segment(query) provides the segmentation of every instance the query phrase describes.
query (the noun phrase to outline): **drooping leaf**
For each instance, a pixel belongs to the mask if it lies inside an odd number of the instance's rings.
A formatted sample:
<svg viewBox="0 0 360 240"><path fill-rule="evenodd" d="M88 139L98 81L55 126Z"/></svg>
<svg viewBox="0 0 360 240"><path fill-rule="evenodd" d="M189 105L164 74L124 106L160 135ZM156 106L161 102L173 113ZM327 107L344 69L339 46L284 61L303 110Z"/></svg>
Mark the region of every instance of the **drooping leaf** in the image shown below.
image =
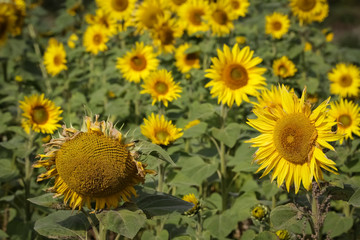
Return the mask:
<svg viewBox="0 0 360 240"><path fill-rule="evenodd" d="M159 159L166 161L174 166L176 166L176 165L173 161L168 153L162 148L160 146L147 141L139 140L139 141L136 145L140 151L144 154L150 154L154 152L156 152L158 156Z"/></svg>

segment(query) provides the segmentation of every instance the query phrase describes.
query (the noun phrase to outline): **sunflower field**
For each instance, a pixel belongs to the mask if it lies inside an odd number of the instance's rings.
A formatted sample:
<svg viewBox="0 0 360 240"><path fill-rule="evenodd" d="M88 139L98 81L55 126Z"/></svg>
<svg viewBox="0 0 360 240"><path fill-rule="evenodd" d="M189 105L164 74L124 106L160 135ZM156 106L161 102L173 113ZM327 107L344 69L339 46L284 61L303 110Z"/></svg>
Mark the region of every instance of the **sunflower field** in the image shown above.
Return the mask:
<svg viewBox="0 0 360 240"><path fill-rule="evenodd" d="M119 240L123 239L190 240L241 239L248 240L333 239L360 240L360 53L359 18L360 6L356 1L294 0L0 0L0 209L0 239L20 240L33 239L72 239ZM353 33L346 23L356 27Z"/></svg>

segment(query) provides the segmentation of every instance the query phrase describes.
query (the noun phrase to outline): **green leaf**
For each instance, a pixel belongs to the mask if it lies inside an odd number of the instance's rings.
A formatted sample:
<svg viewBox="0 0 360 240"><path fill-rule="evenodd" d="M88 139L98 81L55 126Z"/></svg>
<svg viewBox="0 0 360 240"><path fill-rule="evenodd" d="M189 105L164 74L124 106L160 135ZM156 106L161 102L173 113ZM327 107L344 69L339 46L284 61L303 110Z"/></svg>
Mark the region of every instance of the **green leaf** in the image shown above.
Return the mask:
<svg viewBox="0 0 360 240"><path fill-rule="evenodd" d="M251 147L251 143L241 143L241 144L237 149L235 153L234 157L230 157L230 161L229 159L228 164L230 166L234 166L233 171L236 172L254 172L259 167L255 164L252 164L253 154L255 153L256 149L256 148Z"/></svg>
<svg viewBox="0 0 360 240"><path fill-rule="evenodd" d="M196 53L201 51L200 47L197 45L192 45L191 47L187 48L184 52L184 54L189 54Z"/></svg>
<svg viewBox="0 0 360 240"><path fill-rule="evenodd" d="M29 201L34 204L41 206L58 209L64 208L64 206L62 202L59 198L54 198L55 193L47 193L37 197L26 199Z"/></svg>
<svg viewBox="0 0 360 240"><path fill-rule="evenodd" d="M256 235L255 231L250 229L251 230L246 230L241 236L241 240L253 240L256 236Z"/></svg>
<svg viewBox="0 0 360 240"><path fill-rule="evenodd" d="M237 221L238 221L236 217L234 217L234 213L233 210L227 210L222 213L218 215L218 214L205 219L204 224L205 229L206 229L215 237L220 239L224 239L232 230L236 228Z"/></svg>
<svg viewBox="0 0 360 240"><path fill-rule="evenodd" d="M328 212L325 219L323 227L323 232L326 233L330 234L330 237L333 238L339 236L344 233L345 233L350 230L353 225L353 218L349 217L345 217L340 215L335 212Z"/></svg>
<svg viewBox="0 0 360 240"><path fill-rule="evenodd" d="M354 194L355 190L352 186L348 184L344 184L343 188L338 187L334 186L330 186L326 189L327 193L327 194L332 196L332 199L337 200L349 201L349 200L353 194Z"/></svg>
<svg viewBox="0 0 360 240"><path fill-rule="evenodd" d="M158 158L162 160L166 161L174 166L176 166L176 165L172 160L169 154L162 148L160 146L147 141L139 140L140 141L136 144L136 148L141 152L144 154L152 154L150 153L155 152L158 154Z"/></svg>
<svg viewBox="0 0 360 240"><path fill-rule="evenodd" d="M35 231L44 236L49 238L58 239L78 238L82 239L86 239L87 230L90 226L86 216L80 212L75 212L71 210L63 210L57 211L52 213L47 216L36 221L34 227Z"/></svg>
<svg viewBox="0 0 360 240"><path fill-rule="evenodd" d="M356 207L360 207L360 187L359 190L358 188L354 194L353 194L349 200L349 204L350 204Z"/></svg>
<svg viewBox="0 0 360 240"><path fill-rule="evenodd" d="M10 237L6 234L7 233L2 230L0 230L0 238L3 239Z"/></svg>
<svg viewBox="0 0 360 240"><path fill-rule="evenodd" d="M240 125L236 123L231 123L223 129L213 128L212 131L212 135L218 140L222 142L230 148L234 146L236 142L239 138L240 137L241 125Z"/></svg>
<svg viewBox="0 0 360 240"><path fill-rule="evenodd" d="M185 130L184 133L183 138L194 138L200 136L205 133L207 128L208 124L204 122L200 122L200 123L190 128Z"/></svg>
<svg viewBox="0 0 360 240"><path fill-rule="evenodd" d="M231 209L234 215L238 221L242 221L250 217L250 210L257 202L256 196L254 192L247 192L241 195L242 196L237 197Z"/></svg>
<svg viewBox="0 0 360 240"><path fill-rule="evenodd" d="M0 159L0 182L4 182L9 181L15 178L19 175L19 172L15 165L12 163L10 159Z"/></svg>
<svg viewBox="0 0 360 240"><path fill-rule="evenodd" d="M111 210L109 211L101 212L100 214L96 214L96 216L100 222L104 225L105 228L109 230L120 234L128 238L134 238L140 229L144 226L146 218L145 214L139 209L134 211L129 210L124 208L116 211Z"/></svg>
<svg viewBox="0 0 360 240"><path fill-rule="evenodd" d="M12 118L11 114L8 112L4 113L0 112L0 133L2 133L8 130L7 129L7 128L9 124L8 123Z"/></svg>
<svg viewBox="0 0 360 240"><path fill-rule="evenodd" d="M275 208L271 211L270 216L270 220L273 225L275 229L279 230L280 229L287 229L298 221L297 217L298 215L298 211L293 204L289 204L285 205L282 205Z"/></svg>
<svg viewBox="0 0 360 240"><path fill-rule="evenodd" d="M213 105L209 103L200 104L199 102L195 102L190 105L189 114L189 118L190 120L201 119L206 119L212 116L215 111L215 109Z"/></svg>
<svg viewBox="0 0 360 240"><path fill-rule="evenodd" d="M278 239L277 235L271 232L267 231L264 231L260 233L259 234L254 240L278 240Z"/></svg>

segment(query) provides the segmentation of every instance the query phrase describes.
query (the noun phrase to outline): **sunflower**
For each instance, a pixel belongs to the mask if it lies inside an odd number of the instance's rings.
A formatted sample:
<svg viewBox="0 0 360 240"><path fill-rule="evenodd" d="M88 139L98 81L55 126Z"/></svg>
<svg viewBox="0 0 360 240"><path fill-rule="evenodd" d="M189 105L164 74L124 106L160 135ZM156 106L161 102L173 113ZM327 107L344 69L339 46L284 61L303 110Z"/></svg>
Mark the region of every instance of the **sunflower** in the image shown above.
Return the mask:
<svg viewBox="0 0 360 240"><path fill-rule="evenodd" d="M66 57L66 53L63 44L58 42L56 39L52 38L49 41L48 46L44 54L44 62L47 72L53 76L57 75L58 74L62 71L67 69L66 63L67 63Z"/></svg>
<svg viewBox="0 0 360 240"><path fill-rule="evenodd" d="M190 203L194 204L194 205L191 209L186 212L185 213L185 214L190 216L194 215L198 213L201 207L200 206L199 201L195 196L194 194L188 194L184 196L183 196L182 200L183 200Z"/></svg>
<svg viewBox="0 0 360 240"><path fill-rule="evenodd" d="M152 71L156 70L159 64L159 60L156 57L151 46L144 46L144 42L136 42L135 48L133 48L128 52L121 58L117 58L117 63L116 67L120 70L124 78L128 81L138 83L142 79L146 78L150 73Z"/></svg>
<svg viewBox="0 0 360 240"><path fill-rule="evenodd" d="M98 25L93 25L88 27L84 34L83 40L83 44L88 52L90 52L94 55L97 55L99 51L103 51L107 50L107 48L106 44L108 40L107 32L102 26Z"/></svg>
<svg viewBox="0 0 360 240"><path fill-rule="evenodd" d="M261 166L258 168L257 172L265 169L261 177L266 176L273 168L272 181L276 178L279 187L285 180L287 192L293 183L295 187L295 193L299 192L301 181L306 190L310 190L313 177L317 182L323 178L322 168L336 174L335 162L327 158L321 148L335 149L327 142L339 140L342 136L331 131L332 126L337 123L328 114L328 107L330 98L323 102L315 109L311 112L311 105L305 101L306 90L305 88L300 99L294 94L288 91L285 86L279 87L282 101L281 106L277 106L271 109L263 109L257 108L253 110L258 119L248 119L248 124L262 133L261 135L245 142L253 143L252 147L259 147L254 156L254 161Z"/></svg>
<svg viewBox="0 0 360 240"><path fill-rule="evenodd" d="M340 102L330 103L331 108L329 112L329 113L332 117L336 119L337 123L337 131L341 134L343 134L343 138L340 139L340 144L342 144L344 139L349 139L347 138L353 139L352 133L358 136L360 136L360 108L357 104L350 101L341 99Z"/></svg>
<svg viewBox="0 0 360 240"><path fill-rule="evenodd" d="M312 44L309 42L305 42L304 49L305 53L307 51L311 51L312 49Z"/></svg>
<svg viewBox="0 0 360 240"><path fill-rule="evenodd" d="M298 17L299 20L301 25L304 23L310 23L314 21L316 17L316 14L320 12L323 5L326 1L327 0L290 0L290 6L293 14Z"/></svg>
<svg viewBox="0 0 360 240"><path fill-rule="evenodd" d="M332 70L329 74L328 72L328 77L331 83L330 86L330 92L333 94L337 94L341 96L342 97L352 97L352 96L356 97L359 95L360 77L360 69L356 66L352 64L339 63Z"/></svg>
<svg viewBox="0 0 360 240"><path fill-rule="evenodd" d="M246 42L246 37L244 36L238 36L234 39L237 41L235 42L239 44L239 45L247 43Z"/></svg>
<svg viewBox="0 0 360 240"><path fill-rule="evenodd" d="M1 3L0 6L0 46L1 46L5 44L7 39L8 33L12 31L15 26L16 18L15 13L12 7L8 4Z"/></svg>
<svg viewBox="0 0 360 240"><path fill-rule="evenodd" d="M77 35L74 33L73 34L72 33L68 39L67 44L69 47L69 48L73 48L72 49L76 47L76 43L79 39Z"/></svg>
<svg viewBox="0 0 360 240"><path fill-rule="evenodd" d="M248 12L248 8L250 4L248 0L230 0L230 3L236 16L239 17L245 17L246 13Z"/></svg>
<svg viewBox="0 0 360 240"><path fill-rule="evenodd" d="M212 35L217 36L225 36L230 33L230 32L234 27L233 20L235 20L236 16L230 3L228 0L219 0L215 3L211 3L210 6L210 14L206 15L206 19L211 28L212 32Z"/></svg>
<svg viewBox="0 0 360 240"><path fill-rule="evenodd" d="M183 7L184 3L185 5L188 0L170 0L166 2L168 5L168 6L171 10L172 11L176 13L181 7L182 5Z"/></svg>
<svg viewBox="0 0 360 240"><path fill-rule="evenodd" d="M96 15L88 14L85 17L87 23L93 25L99 25L103 28L107 30L107 33L109 37L114 35L117 33L118 29L117 20L110 14L109 14L104 10L100 8L96 10Z"/></svg>
<svg viewBox="0 0 360 240"><path fill-rule="evenodd" d="M121 20L128 19L132 13L135 7L136 0L96 0L96 4L102 9L110 15L109 18L113 18L117 20Z"/></svg>
<svg viewBox="0 0 360 240"><path fill-rule="evenodd" d="M283 78L291 77L294 76L297 71L296 67L295 67L294 63L285 56L284 56L279 59L274 60L273 65L274 76L279 76Z"/></svg>
<svg viewBox="0 0 360 240"><path fill-rule="evenodd" d="M168 103L180 97L179 93L183 92L182 91L181 86L180 88L179 83L175 83L171 74L171 72L164 70L158 70L151 73L148 77L144 79L144 84L140 86L144 89L139 93L144 94L150 94L153 100L152 105L156 102L163 102L164 106L167 107Z"/></svg>
<svg viewBox="0 0 360 240"><path fill-rule="evenodd" d="M192 121L191 121L185 125L184 130L187 130L199 124L200 124L200 120L196 119Z"/></svg>
<svg viewBox="0 0 360 240"><path fill-rule="evenodd" d="M167 121L164 116L165 115L154 115L154 113L152 113L146 120L144 117L144 125L141 125L141 133L152 141L152 143L160 145L168 145L172 142L173 142L179 138L183 135L182 129L178 128L176 128L176 126L172 124L172 121Z"/></svg>
<svg viewBox="0 0 360 240"><path fill-rule="evenodd" d="M253 58L254 51L250 51L250 48L247 46L240 50L237 44L230 50L228 46L224 45L224 51L217 49L218 57L212 58L212 64L211 69L207 69L205 77L209 78L212 80L204 86L207 87L212 87L211 91L212 97L218 97L218 103L222 102L230 107L232 106L235 101L239 107L243 100L249 102L248 95L254 96L258 95L258 90L262 90L266 84L265 79L262 75L267 69L257 67L258 64L262 62L262 59L258 57Z"/></svg>
<svg viewBox="0 0 360 240"><path fill-rule="evenodd" d="M200 68L200 61L199 52L196 52L186 53L187 50L191 48L191 45L187 43L184 43L177 48L175 55L176 62L175 64L177 68L178 68L180 72L185 73L195 68L198 69Z"/></svg>
<svg viewBox="0 0 360 240"><path fill-rule="evenodd" d="M315 12L314 15L313 20L319 22L323 22L324 20L328 15L329 11L329 7L328 3L324 2L322 2L321 5L322 5L318 12Z"/></svg>
<svg viewBox="0 0 360 240"><path fill-rule="evenodd" d="M184 4L182 5L178 12L179 17L179 21L178 21L182 28L187 30L187 33L190 35L197 33L205 32L209 30L209 26L205 20L206 16L210 11L209 5L206 1L202 0L189 0Z"/></svg>
<svg viewBox="0 0 360 240"><path fill-rule="evenodd" d="M267 110L271 111L271 109L278 107L282 107L282 102L281 93L280 89L273 85L272 85L270 90L268 89L263 90L257 97L257 103L253 103L255 108L267 109ZM294 92L294 89L290 89L290 92ZM288 91L289 89L289 87L285 86L287 89Z"/></svg>
<svg viewBox="0 0 360 240"><path fill-rule="evenodd" d="M104 121L98 122L98 117L97 115L94 123L89 117L85 118L85 130L81 131L73 128L64 128L61 138L52 139L45 150L45 154L38 154L39 159L34 165L35 168L45 167L48 171L39 175L36 181L40 181L55 177L55 185L48 190L56 192L56 196L64 195L64 203L69 205L72 209L81 209L85 204L90 210L92 201L96 201L95 210L114 207L116 208L120 200L129 201L130 196L136 196L134 185L144 182L145 175L154 172L143 168L147 166L134 159L135 152L131 152L130 150L134 143L125 144L121 133L113 127L113 123Z"/></svg>
<svg viewBox="0 0 360 240"><path fill-rule="evenodd" d="M275 12L271 15L266 16L266 23L265 30L266 34L268 34L272 35L272 37L276 39L280 39L282 36L288 32L290 25L290 21L287 15L282 14L280 13Z"/></svg>
<svg viewBox="0 0 360 240"><path fill-rule="evenodd" d="M156 25L158 21L158 17L163 16L164 16L165 12L164 8L162 7L166 5L164 1L165 0L144 0L135 12L135 13L134 19L136 28L136 33L141 34L142 34L144 30L146 30L153 29L155 25Z"/></svg>
<svg viewBox="0 0 360 240"><path fill-rule="evenodd" d="M61 126L57 123L63 118L59 116L62 112L61 107L56 107L54 103L51 100L44 98L44 94L38 95L36 94L29 97L25 96L24 101L19 101L20 107L24 112L22 115L23 116L22 123L22 127L24 128L25 132L29 134L31 129L36 132L40 132L49 134L53 134L55 130L56 130Z"/></svg>

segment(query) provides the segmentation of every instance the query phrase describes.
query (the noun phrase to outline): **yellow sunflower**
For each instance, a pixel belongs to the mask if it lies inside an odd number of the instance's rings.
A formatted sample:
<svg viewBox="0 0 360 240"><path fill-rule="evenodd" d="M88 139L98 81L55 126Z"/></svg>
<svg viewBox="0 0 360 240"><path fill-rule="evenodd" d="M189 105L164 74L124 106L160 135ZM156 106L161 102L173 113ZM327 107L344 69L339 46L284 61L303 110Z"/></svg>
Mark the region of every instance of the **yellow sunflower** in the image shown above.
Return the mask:
<svg viewBox="0 0 360 240"><path fill-rule="evenodd" d="M164 0L144 0L139 6L135 13L134 19L136 28L136 33L141 34L142 34L144 30L146 30L153 29L155 25L156 25L158 21L158 17L163 16L164 16L165 12L165 11L162 6L166 6Z"/></svg>
<svg viewBox="0 0 360 240"><path fill-rule="evenodd" d="M359 95L360 79L360 69L356 66L352 64L339 63L332 70L329 74L328 72L328 77L331 83L330 86L330 91L332 94L336 94L341 96L342 97L356 97Z"/></svg>
<svg viewBox="0 0 360 240"><path fill-rule="evenodd" d="M206 15L206 19L211 28L212 32L212 35L217 36L225 36L229 34L230 32L234 27L233 20L235 20L236 16L230 3L228 0L218 0L215 4L214 2L210 4L210 14Z"/></svg>
<svg viewBox="0 0 360 240"><path fill-rule="evenodd" d="M1 3L0 6L0 46L1 46L5 44L7 39L8 33L12 31L15 26L16 17L13 9L9 4Z"/></svg>
<svg viewBox="0 0 360 240"><path fill-rule="evenodd" d="M248 8L250 4L248 0L230 0L230 3L236 16L239 17L245 17L246 13L248 12Z"/></svg>
<svg viewBox="0 0 360 240"><path fill-rule="evenodd" d="M191 35L205 32L209 30L209 26L207 22L205 21L206 15L210 12L209 3L203 0L189 0L184 4L182 5L178 12L179 18L179 23L183 29L186 29L188 34Z"/></svg>
<svg viewBox="0 0 360 240"><path fill-rule="evenodd" d="M282 102L281 93L280 89L273 85L272 85L270 90L268 89L263 90L257 97L257 103L253 103L255 108L267 109L267 110L271 111L271 109L278 107L282 107ZM294 89L290 89L290 92L293 93L294 91ZM285 86L288 91L289 89L289 87Z"/></svg>
<svg viewBox="0 0 360 240"><path fill-rule="evenodd" d="M287 192L293 183L295 187L295 193L299 192L301 181L306 190L310 190L313 177L317 181L323 179L323 174L321 168L336 174L335 162L327 158L321 148L335 149L327 142L339 140L342 136L331 131L332 126L337 123L328 114L328 107L330 98L323 102L315 109L311 112L311 105L305 101L306 90L305 88L300 99L294 94L290 92L283 86L279 88L283 105L274 107L272 110L256 108L254 112L258 119L248 119L248 124L259 131L262 134L245 142L253 143L253 147L259 147L254 156L254 161L261 166L258 168L257 173L265 169L261 177L266 175L273 169L271 180L277 179L277 183L279 187L285 180Z"/></svg>
<svg viewBox="0 0 360 240"><path fill-rule="evenodd" d="M142 79L146 78L150 73L152 71L156 70L159 64L159 60L156 57L151 46L144 46L144 42L136 42L135 48L133 48L128 52L121 58L117 58L117 63L116 67L120 70L124 78L128 81L138 83Z"/></svg>
<svg viewBox="0 0 360 240"><path fill-rule="evenodd" d="M322 33L324 34L326 42L329 42L333 41L334 35L333 31L332 33L330 29L324 28L326 29L322 29Z"/></svg>
<svg viewBox="0 0 360 240"><path fill-rule="evenodd" d="M72 49L76 47L76 44L79 39L77 35L74 33L73 34L72 33L68 39L67 44L69 47L69 48L73 48Z"/></svg>
<svg viewBox="0 0 360 240"><path fill-rule="evenodd" d="M168 5L168 6L171 10L172 11L176 13L177 11L178 13L179 8L185 4L187 4L185 3L189 0L170 0L166 2Z"/></svg>
<svg viewBox="0 0 360 240"><path fill-rule="evenodd" d="M217 50L218 58L212 58L212 64L211 69L207 69L205 77L209 78L212 80L204 86L207 87L212 87L211 91L212 97L218 97L218 103L221 102L231 107L235 101L239 107L243 100L249 102L248 95L254 96L258 95L258 90L262 90L266 84L265 79L262 75L267 69L258 67L256 66L262 62L262 59L258 57L253 58L254 51L250 51L250 48L247 46L240 50L237 44L230 50L228 46L224 44L223 52L219 49Z"/></svg>
<svg viewBox="0 0 360 240"><path fill-rule="evenodd" d="M357 104L347 100L342 99L338 102L334 102L330 103L331 108L329 113L332 117L336 119L337 123L337 129L338 133L343 134L343 138L340 139L340 144L342 144L344 139L349 139L347 138L353 139L352 133L360 137L360 108Z"/></svg>
<svg viewBox="0 0 360 240"><path fill-rule="evenodd" d="M125 144L121 133L113 127L113 123L104 121L98 122L98 117L97 115L94 123L87 116L84 124L86 128L82 131L72 128L64 127L61 138L52 139L45 150L45 154L38 154L39 159L34 165L35 168L45 167L47 172L39 175L36 181L40 181L55 177L55 184L49 190L55 192L57 197L64 196L64 203L69 205L72 209L81 209L85 204L90 210L92 201L96 201L95 210L114 207L116 208L120 200L128 201L132 196L136 196L134 185L144 182L145 175L154 171L144 169L146 166L134 159L135 153L130 151L134 143Z"/></svg>
<svg viewBox="0 0 360 240"><path fill-rule="evenodd" d="M312 44L309 42L305 42L304 51L306 52L307 51L311 51L312 49Z"/></svg>
<svg viewBox="0 0 360 240"><path fill-rule="evenodd" d="M285 34L288 32L290 25L290 21L287 15L285 15L281 13L274 12L273 14L266 16L266 23L265 30L266 34L270 34L273 38L278 39L279 39Z"/></svg>
<svg viewBox="0 0 360 240"><path fill-rule="evenodd" d="M173 142L179 138L183 135L182 129L178 128L176 128L176 126L172 124L172 121L167 121L164 116L164 115L159 116L158 114L156 115L155 116L153 112L146 120L144 117L144 125L141 125L141 133L146 137L152 141L152 143L160 145L168 145Z"/></svg>
<svg viewBox="0 0 360 240"><path fill-rule="evenodd" d="M84 34L83 40L83 44L85 47L87 52L90 52L94 55L96 55L100 52L106 51L108 49L106 44L108 40L108 37L107 32L104 28L99 25L91 25L93 26L88 26Z"/></svg>
<svg viewBox="0 0 360 240"><path fill-rule="evenodd" d="M304 23L310 23L314 21L315 19L316 14L320 12L324 2L326 2L326 0L290 0L290 5L292 12L299 20L301 25Z"/></svg>
<svg viewBox="0 0 360 240"><path fill-rule="evenodd" d="M26 5L24 1L25 0L11 0L9 4L13 9L16 20L15 21L14 26L11 30L11 33L15 36L20 34L21 33L23 24L25 19L26 13Z"/></svg>
<svg viewBox="0 0 360 240"><path fill-rule="evenodd" d="M57 123L63 118L59 116L62 112L61 107L56 107L54 103L51 100L44 98L44 94L39 95L35 94L29 97L25 96L23 101L19 101L20 107L23 111L22 126L24 128L25 132L29 134L31 129L36 132L40 132L49 134L53 134L55 130L56 130L61 126Z"/></svg>
<svg viewBox="0 0 360 240"><path fill-rule="evenodd" d="M321 5L322 5L318 12L315 12L313 18L313 20L319 22L323 22L324 20L328 15L329 11L329 7L328 3L324 2L322 2Z"/></svg>
<svg viewBox="0 0 360 240"><path fill-rule="evenodd" d="M58 74L62 71L67 69L66 63L67 63L66 57L66 53L63 44L58 42L56 39L52 38L49 41L48 46L44 54L44 62L47 72L53 76L57 75Z"/></svg>
<svg viewBox="0 0 360 240"><path fill-rule="evenodd" d="M175 65L176 65L180 72L185 73L195 68L195 69L199 69L200 67L200 59L199 52L184 53L192 46L186 42L178 47L175 53L175 57L176 61Z"/></svg>
<svg viewBox="0 0 360 240"><path fill-rule="evenodd" d="M118 30L118 26L117 21L113 16L101 8L96 10L96 15L88 14L85 17L87 23L93 25L99 25L103 28L107 30L107 32L108 36L112 36L116 34ZM106 1L101 1L104 2Z"/></svg>
<svg viewBox="0 0 360 240"><path fill-rule="evenodd" d="M132 13L135 7L136 0L96 0L96 4L106 12L110 14L109 18L113 18L117 20L121 20L128 19Z"/></svg>
<svg viewBox="0 0 360 240"><path fill-rule="evenodd" d="M279 76L283 78L291 77L294 76L297 71L297 68L296 68L294 63L285 56L284 56L279 59L274 60L273 65L274 76Z"/></svg>
<svg viewBox="0 0 360 240"><path fill-rule="evenodd" d="M182 200L186 201L190 203L194 204L194 205L191 209L184 213L187 215L189 215L191 216L199 212L200 208L199 200L195 197L195 195L191 193L192 194L188 194L184 196L183 196Z"/></svg>
<svg viewBox="0 0 360 240"><path fill-rule="evenodd" d="M144 84L140 86L144 89L139 93L144 94L150 94L153 100L151 105L153 105L157 102L163 102L164 106L167 107L168 103L180 97L182 90L178 83L174 82L171 72L169 72L164 69L162 70L158 70L151 73L148 77L144 79Z"/></svg>
<svg viewBox="0 0 360 240"><path fill-rule="evenodd" d="M238 36L235 38L236 42L237 43L241 45L241 44L245 44L246 42L246 37L244 36Z"/></svg>

